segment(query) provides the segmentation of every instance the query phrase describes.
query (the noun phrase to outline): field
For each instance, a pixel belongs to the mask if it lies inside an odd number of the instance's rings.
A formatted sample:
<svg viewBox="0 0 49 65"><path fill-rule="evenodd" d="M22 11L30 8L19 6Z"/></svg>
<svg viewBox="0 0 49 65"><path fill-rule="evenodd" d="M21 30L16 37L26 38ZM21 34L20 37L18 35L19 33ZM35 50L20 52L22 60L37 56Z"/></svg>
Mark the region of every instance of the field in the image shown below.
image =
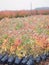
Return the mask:
<svg viewBox="0 0 49 65"><path fill-rule="evenodd" d="M43 53L45 53L49 52L49 15L34 15L32 16L24 17L18 18L20 17L16 18L6 18L6 17L1 20L0 21L0 53L9 53L11 56L11 54L18 55L20 57L27 56L31 54L32 55L35 57Z"/></svg>

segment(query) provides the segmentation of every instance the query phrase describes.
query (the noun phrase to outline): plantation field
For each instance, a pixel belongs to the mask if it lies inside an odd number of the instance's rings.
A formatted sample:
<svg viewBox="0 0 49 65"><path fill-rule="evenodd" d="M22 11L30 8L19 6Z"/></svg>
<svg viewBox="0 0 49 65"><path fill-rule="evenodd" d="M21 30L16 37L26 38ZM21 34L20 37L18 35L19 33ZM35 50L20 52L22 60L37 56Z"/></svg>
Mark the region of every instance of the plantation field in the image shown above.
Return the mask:
<svg viewBox="0 0 49 65"><path fill-rule="evenodd" d="M47 53L49 50L49 15L35 15L31 16L25 17L18 18L20 17L16 18L6 18L6 17L1 20L0 21L0 53L5 53L6 52L10 54L11 55L12 54L20 56L18 57L26 56L30 55L30 54L34 56L35 57L43 53Z"/></svg>

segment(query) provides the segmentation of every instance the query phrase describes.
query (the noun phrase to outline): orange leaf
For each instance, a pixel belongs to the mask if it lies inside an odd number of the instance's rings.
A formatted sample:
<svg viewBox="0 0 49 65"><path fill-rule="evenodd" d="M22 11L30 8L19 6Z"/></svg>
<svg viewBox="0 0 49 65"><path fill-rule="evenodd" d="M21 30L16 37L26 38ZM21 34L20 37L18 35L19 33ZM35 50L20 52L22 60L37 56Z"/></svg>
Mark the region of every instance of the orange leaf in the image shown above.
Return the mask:
<svg viewBox="0 0 49 65"><path fill-rule="evenodd" d="M16 39L15 44L17 46L19 46L21 44L21 40L20 39Z"/></svg>

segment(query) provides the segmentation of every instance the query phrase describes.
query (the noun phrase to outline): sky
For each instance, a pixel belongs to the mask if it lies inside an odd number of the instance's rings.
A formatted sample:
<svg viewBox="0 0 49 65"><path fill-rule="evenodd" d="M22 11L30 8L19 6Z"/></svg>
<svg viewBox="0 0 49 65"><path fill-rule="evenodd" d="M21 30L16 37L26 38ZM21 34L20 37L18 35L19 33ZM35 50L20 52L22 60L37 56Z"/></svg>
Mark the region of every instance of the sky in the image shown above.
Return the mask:
<svg viewBox="0 0 49 65"><path fill-rule="evenodd" d="M49 0L0 0L0 11L5 10L30 10L31 8L34 9L40 7L49 7Z"/></svg>

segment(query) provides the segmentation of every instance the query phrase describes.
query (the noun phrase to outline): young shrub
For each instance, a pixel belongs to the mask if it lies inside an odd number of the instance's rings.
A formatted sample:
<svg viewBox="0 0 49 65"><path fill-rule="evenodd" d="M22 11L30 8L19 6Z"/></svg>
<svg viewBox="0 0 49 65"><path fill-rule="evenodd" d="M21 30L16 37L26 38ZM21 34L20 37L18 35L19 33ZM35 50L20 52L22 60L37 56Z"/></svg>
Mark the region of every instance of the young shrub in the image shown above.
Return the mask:
<svg viewBox="0 0 49 65"><path fill-rule="evenodd" d="M6 35L5 33L3 36L4 39L7 39L8 37L7 33Z"/></svg>
<svg viewBox="0 0 49 65"><path fill-rule="evenodd" d="M3 39L0 39L0 45L2 45L3 41Z"/></svg>

